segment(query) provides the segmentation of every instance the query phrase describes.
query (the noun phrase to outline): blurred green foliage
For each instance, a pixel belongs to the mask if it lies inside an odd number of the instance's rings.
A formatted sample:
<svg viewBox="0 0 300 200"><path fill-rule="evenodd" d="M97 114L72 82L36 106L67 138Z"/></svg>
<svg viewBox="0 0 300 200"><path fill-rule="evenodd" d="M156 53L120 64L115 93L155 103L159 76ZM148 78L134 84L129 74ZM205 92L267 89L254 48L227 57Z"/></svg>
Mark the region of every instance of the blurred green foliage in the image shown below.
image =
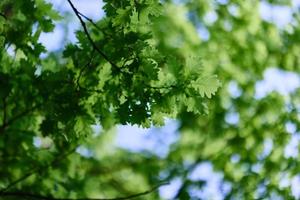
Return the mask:
<svg viewBox="0 0 300 200"><path fill-rule="evenodd" d="M49 52L39 41L40 33L54 31L55 21L64 20L45 0L2 0L0 4L0 109L0 199L108 198L117 199L161 199L158 187L179 178L182 183L174 195L174 199L202 199L192 191L205 191L206 180L192 180L189 175L199 164L210 162L215 171L222 174L222 184L230 184L229 192L219 191L225 199L296 199L292 194L290 180L299 175L299 155L293 157L284 155L287 144L299 134L300 120L300 88L287 96L274 91L261 98L255 97L256 85L268 68L273 67L298 73L300 69L300 31L298 10L288 1L268 1L270 5L290 5L293 20L281 28L272 21L263 20L260 14L260 5L267 2L234 0L223 1L195 0L172 1L144 0L104 0L105 17L95 22L85 16L68 0L70 7L82 26L76 33L78 42L68 44L59 52ZM180 123L180 138L173 144L165 158L150 152L132 152L114 146L115 126L119 124L136 124L143 127L162 126L166 118L177 119ZM92 127L99 123L104 129L97 135ZM86 156L75 152L79 146L87 150ZM233 94L229 90L230 85L236 85L239 94ZM227 119L229 115L236 115L236 121L230 123ZM296 129L291 134L286 128L288 123ZM266 143L273 144L266 154ZM283 177L290 183L282 186Z"/></svg>

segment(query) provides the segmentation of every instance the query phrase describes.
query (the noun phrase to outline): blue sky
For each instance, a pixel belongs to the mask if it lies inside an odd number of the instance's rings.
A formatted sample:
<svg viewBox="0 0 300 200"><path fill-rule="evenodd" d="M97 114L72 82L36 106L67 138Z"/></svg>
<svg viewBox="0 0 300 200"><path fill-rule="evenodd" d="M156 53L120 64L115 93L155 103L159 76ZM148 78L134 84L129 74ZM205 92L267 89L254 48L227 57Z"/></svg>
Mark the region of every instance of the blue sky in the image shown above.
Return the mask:
<svg viewBox="0 0 300 200"><path fill-rule="evenodd" d="M177 132L178 122L174 120L166 120L166 126L159 128L153 127L149 129L143 129L136 126L117 126L118 133L115 142L116 146L137 152L145 150L158 155L162 158L167 155L169 146L179 139L179 133ZM280 70L275 67L266 70L264 74L263 79L257 82L255 98L259 99L271 92L276 91L286 96L300 86L300 77L294 73ZM211 198L217 200L222 199L222 194L218 192L221 186L222 174L214 173L209 162L198 165L195 170L191 172L190 177L195 180L203 179L208 181L207 189L205 193L197 194L207 199ZM290 8L282 6L270 6L270 4L262 3L260 9L260 14L264 20L275 22L280 28L291 22L292 17ZM105 15L102 9L103 3L99 0L73 0L74 5L84 14L94 20L100 19ZM53 33L43 33L40 38L40 42L44 44L49 51L57 51L65 41L64 32L62 29L63 23L58 23ZM161 187L159 191L162 197L168 199L172 198L176 190L181 184L180 178L172 180L170 185ZM55 8L61 12L72 11L66 0L48 0ZM69 31L67 37L70 43L77 41L73 32L81 26L78 21L74 16L74 20L68 25ZM294 156L300 139L295 136L284 153L288 156ZM228 89L233 98L241 95L241 91L234 81L229 84ZM237 112L230 112L226 117L226 121L231 124L236 124L240 120ZM209 39L209 33L204 29L199 29L200 38ZM210 13L205 19L213 23L217 16L213 13ZM78 152L87 156L90 153L81 147ZM266 140L266 151L272 147L272 142ZM289 181L295 184L300 183L300 179L297 177ZM293 0L294 7L300 6L300 0ZM292 124L288 124L287 127L294 135ZM41 145L41 141L35 137L35 145ZM294 186L292 188L295 195L300 195ZM218 0L224 4L228 0ZM231 186L225 185L225 191ZM201 174L207 174L204 178ZM231 11L234 12L234 7ZM193 191L197 193L198 191Z"/></svg>

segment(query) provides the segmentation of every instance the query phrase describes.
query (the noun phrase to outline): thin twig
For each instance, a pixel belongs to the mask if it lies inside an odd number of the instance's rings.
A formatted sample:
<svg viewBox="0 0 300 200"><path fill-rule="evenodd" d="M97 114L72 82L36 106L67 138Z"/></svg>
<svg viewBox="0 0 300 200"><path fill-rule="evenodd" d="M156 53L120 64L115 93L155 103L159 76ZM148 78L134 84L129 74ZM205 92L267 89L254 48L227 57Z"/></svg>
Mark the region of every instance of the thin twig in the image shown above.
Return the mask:
<svg viewBox="0 0 300 200"><path fill-rule="evenodd" d="M100 31L102 31L100 27L91 19L79 11L77 10L79 15L86 19L88 21L95 27Z"/></svg>
<svg viewBox="0 0 300 200"><path fill-rule="evenodd" d="M90 59L88 63L83 67L82 67L80 71L77 79L76 82L78 88L83 88L80 84L80 80L82 76L84 71L89 67L90 67L91 64L93 60L94 56L95 49L92 50L94 51L92 51Z"/></svg>
<svg viewBox="0 0 300 200"><path fill-rule="evenodd" d="M111 39L112 39L112 38L111 34L109 34L105 31L107 30L102 30L93 20L77 10L79 15L80 15L85 19L91 23L97 30L103 33Z"/></svg>
<svg viewBox="0 0 300 200"><path fill-rule="evenodd" d="M112 65L113 69L117 71L118 72L120 72L120 70L118 66L112 61L109 58L101 49L99 49L91 37L88 31L86 24L83 20L77 9L76 9L71 0L67 0L75 14L79 20L88 39L91 44L96 51L108 62Z"/></svg>

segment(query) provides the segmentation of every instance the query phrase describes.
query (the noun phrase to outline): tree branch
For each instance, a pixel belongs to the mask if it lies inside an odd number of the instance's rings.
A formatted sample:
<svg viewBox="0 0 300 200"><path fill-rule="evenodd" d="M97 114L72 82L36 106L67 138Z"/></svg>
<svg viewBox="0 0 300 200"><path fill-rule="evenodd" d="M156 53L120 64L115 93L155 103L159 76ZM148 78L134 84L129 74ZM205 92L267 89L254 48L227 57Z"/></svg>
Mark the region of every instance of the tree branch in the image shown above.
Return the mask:
<svg viewBox="0 0 300 200"><path fill-rule="evenodd" d="M112 62L106 54L100 49L97 46L91 37L88 31L86 24L83 20L81 16L79 11L76 9L71 0L67 0L75 14L79 20L88 39L92 46L106 61L110 63L115 71L120 72L120 68L113 62Z"/></svg>
<svg viewBox="0 0 300 200"><path fill-rule="evenodd" d="M54 165L61 160L64 159L71 154L75 152L77 147L73 148L69 151L62 155L57 157L46 166L36 167L38 168L33 169L29 172L22 176L16 180L12 182L7 186L4 189L0 190L0 196L1 196L6 193L9 189L21 182L25 180L29 177L39 172L39 171L47 169Z"/></svg>
<svg viewBox="0 0 300 200"><path fill-rule="evenodd" d="M110 35L112 34L107 33L106 30L102 30L93 20L77 10L79 15L80 15L85 19L91 23L97 30L103 33L107 36L108 36L108 38L112 39L114 38Z"/></svg>
<svg viewBox="0 0 300 200"><path fill-rule="evenodd" d="M98 200L127 200L132 199L143 196L147 195L155 191L160 187L166 185L170 184L168 183L170 182L163 182L153 187L146 191L134 194L124 197L111 198L107 198L95 199Z"/></svg>
<svg viewBox="0 0 300 200"><path fill-rule="evenodd" d="M1 194L0 196L8 196L23 197L27 197L31 199L35 199L48 200L55 200L55 198L51 197L41 196L43 195L29 193L20 191L15 191L17 192L6 192Z"/></svg>
<svg viewBox="0 0 300 200"><path fill-rule="evenodd" d="M83 89L88 89L83 87L80 85L80 80L83 74L83 73L86 69L86 68L90 67L91 64L93 60L94 56L95 49L94 48L92 52L89 60L88 63L81 68L78 76L76 80L76 84L78 88Z"/></svg>
<svg viewBox="0 0 300 200"><path fill-rule="evenodd" d="M6 120L7 117L5 113L5 123L3 120L3 123L0 128L0 130L1 132L5 130L8 126L17 120L23 117L32 112L41 105L39 104L38 104L34 106L14 116L14 117L7 121ZM6 107L6 102L5 105ZM5 112L6 114L6 111Z"/></svg>
<svg viewBox="0 0 300 200"><path fill-rule="evenodd" d="M88 21L95 27L100 31L102 31L100 27L91 19L82 13L77 10L78 14L84 18Z"/></svg>
<svg viewBox="0 0 300 200"><path fill-rule="evenodd" d="M80 80L82 76L84 71L89 67L90 67L91 64L93 60L94 56L95 49L93 49L90 59L86 65L81 68L78 76L76 80L76 84L78 88L86 90L88 92L95 92L99 93L103 92L103 91L95 89L92 89L86 88L81 85L80 84Z"/></svg>
<svg viewBox="0 0 300 200"><path fill-rule="evenodd" d="M131 195L125 197L109 198L80 198L78 199L95 200L124 200L135 199L135 198L147 195L157 190L161 186L169 184L169 182L163 182L153 187L146 191ZM2 192L1 191L0 196L18 196L29 197L34 199L51 200L62 199L71 200L75 200L79 198L74 199L70 198L55 198L51 196L45 196L38 194L34 194L20 191L16 191L14 192Z"/></svg>

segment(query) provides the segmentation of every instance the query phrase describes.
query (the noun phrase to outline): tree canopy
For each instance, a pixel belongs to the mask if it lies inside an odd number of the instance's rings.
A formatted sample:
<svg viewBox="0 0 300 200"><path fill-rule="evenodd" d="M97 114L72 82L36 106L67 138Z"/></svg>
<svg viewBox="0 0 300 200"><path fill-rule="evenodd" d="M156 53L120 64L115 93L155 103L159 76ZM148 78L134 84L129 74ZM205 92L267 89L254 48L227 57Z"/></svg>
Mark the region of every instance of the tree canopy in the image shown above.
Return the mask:
<svg viewBox="0 0 300 200"><path fill-rule="evenodd" d="M300 25L299 4L286 0L250 1L236 0L161 0L103 0L104 17L96 21L86 16L72 0L65 0L72 12L61 13L53 8L50 0L1 0L0 5L0 194L0 199L160 199L164 199L159 189L179 180L178 186L171 199L299 199L293 188L300 176L299 154L300 100L299 78L300 64ZM166 155L161 156L149 151L134 152L114 145L117 125L137 125L144 128L163 126L168 118L178 121L178 139L170 147ZM58 22L69 23L70 15L82 25L76 32L76 42L70 42L52 53L39 40L42 33L51 33ZM219 196L205 196L208 181L191 174L207 173L198 169L208 163L220 177ZM272 89L259 95L260 90L269 71L274 81L284 85L292 76L299 80L288 93ZM264 6L279 12L283 9L288 10L288 19L286 23L279 23L275 13L270 17L264 17ZM281 81L274 73L289 74ZM293 144L294 153L290 154L286 151ZM84 148L88 153L78 153L78 148ZM95 126L101 126L100 134L95 130Z"/></svg>

